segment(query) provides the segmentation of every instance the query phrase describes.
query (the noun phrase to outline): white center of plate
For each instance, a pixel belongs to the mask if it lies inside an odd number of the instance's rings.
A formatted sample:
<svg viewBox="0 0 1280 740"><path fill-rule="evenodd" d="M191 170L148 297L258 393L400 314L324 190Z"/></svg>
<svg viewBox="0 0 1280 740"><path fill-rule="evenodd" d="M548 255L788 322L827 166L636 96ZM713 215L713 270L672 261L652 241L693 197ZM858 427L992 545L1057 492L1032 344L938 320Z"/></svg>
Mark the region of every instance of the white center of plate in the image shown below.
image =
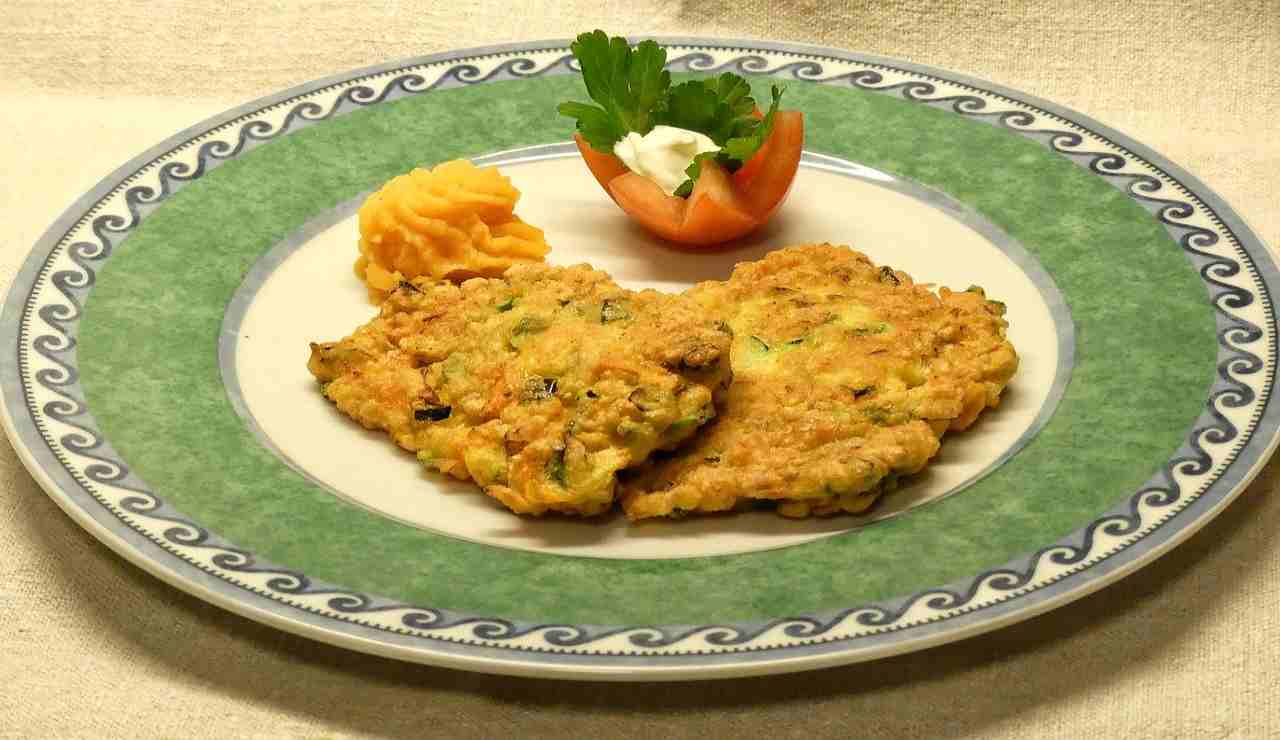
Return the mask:
<svg viewBox="0 0 1280 740"><path fill-rule="evenodd" d="M992 468L1023 442L1055 404L1055 376L1061 391L1059 344L1064 307L1050 308L1040 285L995 242L1000 241L941 198L903 192L905 185L875 172L809 155L785 207L769 227L741 248L717 254L691 254L657 246L608 200L576 155L502 166L523 194L516 211L527 221L544 229L553 248L548 260L563 265L587 262L610 273L623 286L678 291L698 281L727 278L735 262L755 259L771 249L792 244L827 241L848 244L922 282L962 289L977 283L1008 306L1009 334L1022 363L1001 404L965 433L950 435L928 471L884 500L869 517L789 520L764 511L631 524L620 514L593 520L516 517L473 486L428 471L380 432L366 431L325 402L305 366L309 341L338 340L377 313L352 271L358 233L354 214L312 234L272 270L253 295L233 338L234 365L245 409L269 442L291 465L342 498L406 524L490 545L570 555L615 558L668 558L716 555L784 547L848 531L954 492Z"/></svg>

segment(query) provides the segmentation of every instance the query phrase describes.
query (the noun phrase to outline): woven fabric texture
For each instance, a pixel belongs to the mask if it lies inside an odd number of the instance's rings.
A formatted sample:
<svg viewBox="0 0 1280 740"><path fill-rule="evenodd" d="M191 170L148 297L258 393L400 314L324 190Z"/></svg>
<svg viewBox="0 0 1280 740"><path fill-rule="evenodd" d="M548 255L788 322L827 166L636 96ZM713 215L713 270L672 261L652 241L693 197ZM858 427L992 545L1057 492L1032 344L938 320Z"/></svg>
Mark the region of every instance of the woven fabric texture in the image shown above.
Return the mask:
<svg viewBox="0 0 1280 740"><path fill-rule="evenodd" d="M1280 466L1272 465L1225 513L1173 553L1115 586L1037 619L968 641L874 663L796 675L684 685L567 683L474 675L394 662L332 648L252 623L187 596L126 563L77 527L41 492L6 441L0 446L0 737L64 737L771 737L1274 738L1280 729ZM6 0L0 8L0 284L7 286L27 251L62 209L120 163L170 134L238 103L322 76L378 62L475 45L560 37L599 26L615 32L748 37L814 43L898 57L973 74L1067 105L1124 131L1200 176L1238 210L1271 245L1280 244L1280 7L1278 0L1119 2L1024 0L905 2L570 0L559 2L199 2L85 2Z"/></svg>

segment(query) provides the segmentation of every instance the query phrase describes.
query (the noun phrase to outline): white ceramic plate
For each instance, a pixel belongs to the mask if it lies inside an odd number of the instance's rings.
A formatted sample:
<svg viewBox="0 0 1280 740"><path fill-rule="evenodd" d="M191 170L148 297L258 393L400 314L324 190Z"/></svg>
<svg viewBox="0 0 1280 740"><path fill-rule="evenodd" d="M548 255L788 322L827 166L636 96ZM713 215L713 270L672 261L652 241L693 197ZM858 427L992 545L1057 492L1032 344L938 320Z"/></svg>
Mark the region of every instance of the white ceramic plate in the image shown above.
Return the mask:
<svg viewBox="0 0 1280 740"><path fill-rule="evenodd" d="M76 202L37 244L10 291L0 327L5 428L31 473L76 521L136 564L201 598L280 628L366 652L468 669L518 674L617 679L699 678L797 670L884 656L977 634L1039 613L1093 591L1150 561L1197 530L1243 489L1275 447L1273 257L1232 210L1196 180L1140 145L1078 114L996 85L916 65L826 49L754 42L666 39L673 71L708 74L726 69L789 81L786 103L807 113L807 150L793 194L776 222L733 252L694 255L668 250L628 223L582 167L554 103L583 96L563 42L464 51L392 64L312 83L230 111L149 149ZM616 516L596 522L515 518L468 486L440 480L381 438L346 421L320 398L304 365L307 341L340 337L372 313L350 269L356 236L353 213L365 194L399 171L458 156L500 166L524 193L517 211L549 234L553 263L592 262L629 286L678 290L787 243L845 242L924 281L961 288L976 282L1005 303L1022 365L1001 407L947 443L935 465L865 517L791 521L762 512L633 526Z"/></svg>

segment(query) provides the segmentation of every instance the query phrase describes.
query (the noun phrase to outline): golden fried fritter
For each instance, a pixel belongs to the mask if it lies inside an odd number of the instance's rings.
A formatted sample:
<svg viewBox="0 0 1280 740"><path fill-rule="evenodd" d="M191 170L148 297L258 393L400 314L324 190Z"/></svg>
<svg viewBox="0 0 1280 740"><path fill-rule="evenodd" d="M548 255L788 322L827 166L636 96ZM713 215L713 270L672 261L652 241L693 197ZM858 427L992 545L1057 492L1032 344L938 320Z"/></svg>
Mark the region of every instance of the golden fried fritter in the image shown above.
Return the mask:
<svg viewBox="0 0 1280 740"><path fill-rule="evenodd" d="M632 519L731 509L746 499L774 499L778 512L789 517L863 511L900 476L919 472L937 451L944 431L964 429L987 407L995 407L1019 360L1005 336L1004 305L987 299L978 287L959 294L943 288L937 296L902 272L872 264L867 257L846 247L807 245L772 252L759 262L739 264L727 282L696 285L688 294L728 322L734 331L732 358L734 379L720 416L674 456L648 464L623 485L623 508Z"/></svg>
<svg viewBox="0 0 1280 740"><path fill-rule="evenodd" d="M423 464L462 479L473 479L490 495L518 513L600 514L612 505L617 471L643 462L654 450L675 447L716 414L715 401L729 385L730 331L691 299L652 291L634 292L619 288L606 274L582 265L566 269L535 264L513 267L500 279L472 279L459 285L422 279L403 283L385 300L377 317L340 342L312 345L308 367L340 410L368 428L386 430L398 445L415 452Z"/></svg>

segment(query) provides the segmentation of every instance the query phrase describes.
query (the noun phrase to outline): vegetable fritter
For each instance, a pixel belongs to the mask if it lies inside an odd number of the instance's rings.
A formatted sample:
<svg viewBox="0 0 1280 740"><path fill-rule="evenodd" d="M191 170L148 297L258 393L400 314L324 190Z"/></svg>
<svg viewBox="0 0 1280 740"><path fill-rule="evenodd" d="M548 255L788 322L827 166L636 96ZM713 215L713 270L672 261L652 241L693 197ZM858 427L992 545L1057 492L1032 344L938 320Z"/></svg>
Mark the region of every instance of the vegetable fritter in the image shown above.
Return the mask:
<svg viewBox="0 0 1280 740"><path fill-rule="evenodd" d="M676 447L716 414L716 402L728 388L731 333L692 299L650 291L634 292L619 288L607 275L583 265L563 269L532 263L511 268L502 279L471 279L459 285L422 279L402 283L384 302L377 317L340 342L312 344L308 368L321 384L323 394L343 412L368 428L386 430L398 445L415 452L425 465L461 479L472 479L490 495L517 513L539 515L549 511L586 515L602 513L613 504L617 471L643 462L655 450Z"/></svg>
<svg viewBox="0 0 1280 740"><path fill-rule="evenodd" d="M796 517L864 511L901 476L919 472L937 452L944 432L967 428L985 408L996 406L1019 361L1005 335L1004 307L975 288L959 293L943 288L936 295L901 271L876 266L865 256L846 247L807 245L772 252L759 262L739 264L727 282L699 284L687 294L727 321L734 332L732 362L734 378L720 416L674 456L648 464L623 484L622 506L631 519L727 510L751 499L774 500L780 514Z"/></svg>

